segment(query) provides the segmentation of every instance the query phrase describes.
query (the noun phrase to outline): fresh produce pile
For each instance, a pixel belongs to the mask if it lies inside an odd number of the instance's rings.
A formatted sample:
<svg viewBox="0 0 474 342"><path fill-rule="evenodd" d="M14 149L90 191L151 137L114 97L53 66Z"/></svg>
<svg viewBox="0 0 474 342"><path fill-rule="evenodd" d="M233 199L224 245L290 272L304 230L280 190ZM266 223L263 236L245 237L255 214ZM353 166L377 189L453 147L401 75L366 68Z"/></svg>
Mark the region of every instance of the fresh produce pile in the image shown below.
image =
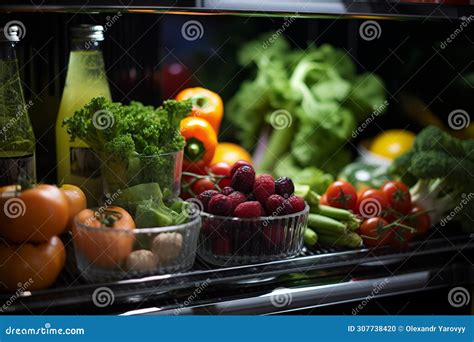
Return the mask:
<svg viewBox="0 0 474 342"><path fill-rule="evenodd" d="M245 147L249 149L257 146L255 161L259 171L271 173L279 168L276 164L281 159L300 168L316 166L334 175L338 173L342 167L350 161L350 154L343 146L351 136L358 123L366 119L375 109L380 115L385 109L386 105L383 81L372 73L357 74L355 65L346 52L329 45L311 46L306 50L292 49L283 36L264 49L260 43L269 37L265 36L243 45L239 52L239 61L242 66L256 66L255 77L244 82L227 106L227 116L238 129L237 136ZM296 178L291 173L286 175Z"/></svg>
<svg viewBox="0 0 474 342"><path fill-rule="evenodd" d="M448 221L455 220L460 222L464 231L473 233L474 227L472 220L474 216L474 200L471 200L474 195L474 179L473 175L474 165L474 140L459 140L435 127L429 126L419 133L415 140L411 151L395 160L390 169L393 174L402 178L408 184L413 186L410 190L413 202L428 210L433 224L438 224L443 218ZM454 211L454 219L449 212Z"/></svg>
<svg viewBox="0 0 474 342"><path fill-rule="evenodd" d="M0 290L16 291L21 284L26 284L27 290L43 289L52 285L56 280L65 263L66 254L63 242L58 236L67 229L71 228L73 217L80 211L86 207L86 197L80 189L72 185L64 185L60 188L52 185L43 184L37 185L25 184L21 187L13 185L0 188L0 214Z"/></svg>
<svg viewBox="0 0 474 342"><path fill-rule="evenodd" d="M318 242L324 245L337 246L355 248L360 246L362 242L361 237L356 232L361 222L357 216L351 211L337 207L331 207L321 201L321 197L316 193L307 185L296 185L296 193L303 197L310 204L310 213L308 219L308 227L305 231L304 238L305 244L310 247L314 246Z"/></svg>
<svg viewBox="0 0 474 342"><path fill-rule="evenodd" d="M214 255L249 255L284 251L292 240L291 234L298 234L290 231L304 225L304 212L306 204L303 198L294 195L294 186L292 180L287 177L281 177L275 180L270 174L261 174L257 176L254 169L248 162L241 160L234 164L227 173L216 179L211 189L205 189L196 195L194 201L198 201L203 212L212 215L204 215L202 233L205 240L209 241ZM188 177L193 177L199 180L207 176L187 174ZM285 220L286 215L298 214L302 215L294 215L294 222L290 219ZM283 217L279 221L278 217Z"/></svg>
<svg viewBox="0 0 474 342"><path fill-rule="evenodd" d="M335 246L358 247L361 242L360 236L365 245L371 247L377 247L387 245L397 248L405 247L407 243L411 241L415 234L421 235L426 233L432 224L427 211L418 205L412 203L411 197L408 187L400 181L389 181L383 184L381 189L369 188L357 193L353 185L344 181L336 181L328 187L327 192L320 197L310 192L308 202L312 203L311 212L316 212L331 219L323 221L321 217L312 217L322 220L318 222L313 220L310 213L309 225L318 235L320 243ZM342 222L333 222L334 218ZM359 239L354 232L359 233Z"/></svg>

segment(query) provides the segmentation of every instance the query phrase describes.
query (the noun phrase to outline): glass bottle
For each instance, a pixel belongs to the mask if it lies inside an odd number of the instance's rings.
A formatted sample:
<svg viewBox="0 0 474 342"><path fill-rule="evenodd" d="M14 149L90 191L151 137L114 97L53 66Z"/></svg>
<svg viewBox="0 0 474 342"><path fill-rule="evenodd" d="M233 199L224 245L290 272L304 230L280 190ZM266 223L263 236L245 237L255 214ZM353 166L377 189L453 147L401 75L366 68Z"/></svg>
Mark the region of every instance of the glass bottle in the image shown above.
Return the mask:
<svg viewBox="0 0 474 342"><path fill-rule="evenodd" d="M56 124L56 139L58 174L58 183L68 183L76 185L82 188L86 194L89 206L96 205L102 196L102 181L100 175L100 161L85 142L77 139L72 143L70 137L62 123L64 119L73 115L75 111L81 108L94 97L101 96L111 99L109 86L105 71L103 57L101 49L101 43L104 39L104 28L99 25L80 25L71 29L71 49L66 79Z"/></svg>
<svg viewBox="0 0 474 342"><path fill-rule="evenodd" d="M35 149L35 139L31 123L28 114L28 107L25 102L19 74L18 63L15 50L15 45L20 39L19 35L20 31L19 27L13 25L6 28L0 28L0 186L11 184L16 184L20 182L20 177L29 181L36 182ZM29 106L33 105L30 101Z"/></svg>

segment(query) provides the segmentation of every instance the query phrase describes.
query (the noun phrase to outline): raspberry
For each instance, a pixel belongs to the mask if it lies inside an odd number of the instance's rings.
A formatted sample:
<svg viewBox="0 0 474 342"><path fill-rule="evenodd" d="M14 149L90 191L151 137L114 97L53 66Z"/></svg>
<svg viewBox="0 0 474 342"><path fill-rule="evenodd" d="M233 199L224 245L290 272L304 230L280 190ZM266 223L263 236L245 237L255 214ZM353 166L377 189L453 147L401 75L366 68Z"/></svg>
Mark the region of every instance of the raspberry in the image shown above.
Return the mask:
<svg viewBox="0 0 474 342"><path fill-rule="evenodd" d="M227 196L220 194L218 194L213 196L210 200L208 205L208 209L211 214L223 216L228 216L232 214L232 200Z"/></svg>
<svg viewBox="0 0 474 342"><path fill-rule="evenodd" d="M216 190L205 190L197 196L195 197L202 203L203 207L203 211L208 212L208 205L211 198L220 193Z"/></svg>
<svg viewBox="0 0 474 342"><path fill-rule="evenodd" d="M233 206L233 210L240 204L246 201L247 199L246 195L238 191L234 191L228 196L232 201Z"/></svg>
<svg viewBox="0 0 474 342"><path fill-rule="evenodd" d="M288 201L288 200L279 195L276 194L269 196L266 201L266 208L268 215L273 216L280 216L289 214L293 212L293 209Z"/></svg>
<svg viewBox="0 0 474 342"><path fill-rule="evenodd" d="M234 212L234 216L244 218L261 217L264 213L263 207L261 206L260 202L255 201L251 201L249 202L245 202L240 204L235 208Z"/></svg>
<svg viewBox="0 0 474 342"><path fill-rule="evenodd" d="M274 180L272 176L267 174L263 174L255 178L256 179L254 184L253 195L254 193L256 199L263 205L265 205L265 202L267 198L271 195L275 193L275 184Z"/></svg>
<svg viewBox="0 0 474 342"><path fill-rule="evenodd" d="M222 194L227 196L231 194L231 193L235 191L232 187L228 186L227 186L223 188L221 192Z"/></svg>
<svg viewBox="0 0 474 342"><path fill-rule="evenodd" d="M303 198L298 196L291 196L287 199L290 204L293 210L292 213L296 213L304 210L305 206L306 206L305 202Z"/></svg>
<svg viewBox="0 0 474 342"><path fill-rule="evenodd" d="M238 168L235 172L232 178L231 187L235 190L240 191L247 194L251 192L253 188L255 181L255 173L254 169L250 166L245 165Z"/></svg>
<svg viewBox="0 0 474 342"><path fill-rule="evenodd" d="M230 176L232 177L239 167L240 168L242 166L248 166L252 167L252 165L246 161L242 160L238 160L240 161L235 162L230 172Z"/></svg>
<svg viewBox="0 0 474 342"><path fill-rule="evenodd" d="M275 193L287 198L294 194L294 185L291 179L287 177L279 177L275 182Z"/></svg>

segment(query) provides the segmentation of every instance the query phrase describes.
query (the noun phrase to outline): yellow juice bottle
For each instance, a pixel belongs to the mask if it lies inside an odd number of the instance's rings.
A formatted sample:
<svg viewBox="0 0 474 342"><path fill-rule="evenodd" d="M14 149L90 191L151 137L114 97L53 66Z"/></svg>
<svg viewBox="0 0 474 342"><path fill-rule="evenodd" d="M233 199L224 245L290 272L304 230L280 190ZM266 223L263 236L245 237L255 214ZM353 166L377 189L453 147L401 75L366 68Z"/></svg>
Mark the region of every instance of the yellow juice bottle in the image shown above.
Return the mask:
<svg viewBox="0 0 474 342"><path fill-rule="evenodd" d="M63 92L56 124L56 138L58 183L69 183L79 186L86 194L89 206L97 205L102 195L102 180L100 174L100 161L83 141L77 139L71 143L70 137L62 123L64 119L73 115L75 111L81 108L94 97L101 96L111 99L110 90L105 71L103 56L100 47L100 43L103 39L103 27L96 25L81 25L72 29L72 43L65 85Z"/></svg>

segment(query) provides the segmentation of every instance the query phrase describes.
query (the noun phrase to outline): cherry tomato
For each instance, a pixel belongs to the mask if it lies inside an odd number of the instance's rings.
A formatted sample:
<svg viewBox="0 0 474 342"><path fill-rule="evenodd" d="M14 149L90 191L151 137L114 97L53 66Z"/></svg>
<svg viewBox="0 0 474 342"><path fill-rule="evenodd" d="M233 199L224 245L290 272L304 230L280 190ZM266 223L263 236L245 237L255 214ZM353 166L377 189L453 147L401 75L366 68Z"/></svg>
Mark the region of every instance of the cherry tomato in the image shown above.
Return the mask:
<svg viewBox="0 0 474 342"><path fill-rule="evenodd" d="M395 248L400 249L404 249L408 247L408 243L413 239L414 234L412 231L405 227L398 226L394 226L392 230L393 233L390 241L390 245ZM403 221L400 223L406 226L409 226L409 223L405 221Z"/></svg>
<svg viewBox="0 0 474 342"><path fill-rule="evenodd" d="M357 194L355 188L350 183L343 181L336 181L329 186L326 193L327 200L330 206L338 208L347 209L351 210L355 213L357 206Z"/></svg>
<svg viewBox="0 0 474 342"><path fill-rule="evenodd" d="M218 183L218 184L221 189L227 186L230 186L231 181L230 177L230 173L232 168L228 163L222 162L217 162L219 163L212 164L209 169L213 174L221 176L225 176L227 177L221 179Z"/></svg>
<svg viewBox="0 0 474 342"><path fill-rule="evenodd" d="M326 194L323 194L320 198L320 202L318 202L322 205L329 205L328 203Z"/></svg>
<svg viewBox="0 0 474 342"><path fill-rule="evenodd" d="M416 228L416 234L419 235L424 235L428 231L431 226L431 221L430 217L422 207L418 206L414 206L410 212L409 217L408 215L407 221L409 224L409 226Z"/></svg>
<svg viewBox="0 0 474 342"><path fill-rule="evenodd" d="M387 197L390 207L396 211L402 214L408 214L412 207L411 196L408 187L403 183L399 181L389 181L382 186L381 190L385 195Z"/></svg>
<svg viewBox="0 0 474 342"><path fill-rule="evenodd" d="M382 191L375 189L368 189L360 193L358 197L357 206L357 210L356 212L365 218L369 218L379 216L385 216L388 206L389 206L388 201L385 195Z"/></svg>
<svg viewBox="0 0 474 342"><path fill-rule="evenodd" d="M210 190L215 188L215 186L214 182L212 182L210 178L206 177L198 180L193 184L191 189L195 195L199 195L201 193L206 190Z"/></svg>
<svg viewBox="0 0 474 342"><path fill-rule="evenodd" d="M393 231L389 228L384 228L389 224L386 220L380 217L373 217L365 220L361 225L359 229L360 234L364 241L364 244L369 247L375 247L379 246L388 245L392 239Z"/></svg>

